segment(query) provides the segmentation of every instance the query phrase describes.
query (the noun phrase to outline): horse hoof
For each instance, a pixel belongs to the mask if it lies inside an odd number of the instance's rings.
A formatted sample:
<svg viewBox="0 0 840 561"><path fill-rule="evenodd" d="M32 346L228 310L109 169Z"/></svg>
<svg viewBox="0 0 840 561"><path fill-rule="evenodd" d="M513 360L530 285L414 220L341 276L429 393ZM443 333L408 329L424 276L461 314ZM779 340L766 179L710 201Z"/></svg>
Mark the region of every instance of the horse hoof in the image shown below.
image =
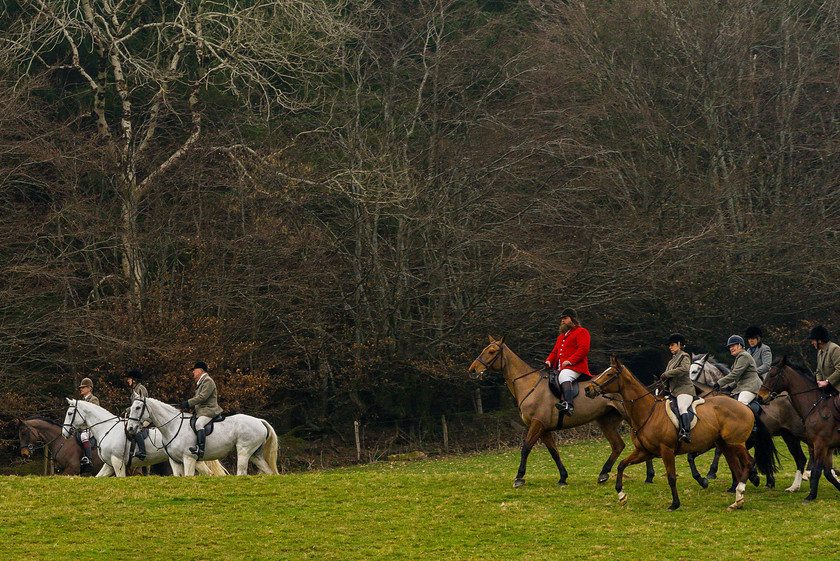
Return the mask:
<svg viewBox="0 0 840 561"><path fill-rule="evenodd" d="M716 474L714 473L709 473L708 475L707 473L706 479L710 480L715 479L716 479Z"/></svg>
<svg viewBox="0 0 840 561"><path fill-rule="evenodd" d="M767 483L765 486L766 489L770 489L771 490L775 488L775 485L773 484Z"/></svg>
<svg viewBox="0 0 840 561"><path fill-rule="evenodd" d="M811 497L807 497L803 500L803 504L809 504L813 499Z"/></svg>
<svg viewBox="0 0 840 561"><path fill-rule="evenodd" d="M607 473L603 473L599 475L598 480L598 484L602 484L608 481L609 479L609 474Z"/></svg>
<svg viewBox="0 0 840 561"><path fill-rule="evenodd" d="M557 486L561 487L563 486L567 486L567 482L564 480L559 480L557 484Z"/></svg>
<svg viewBox="0 0 840 561"><path fill-rule="evenodd" d="M643 482L646 484L652 484L654 482L652 478L648 478Z"/></svg>
<svg viewBox="0 0 840 561"><path fill-rule="evenodd" d="M618 499L621 506L622 504L622 506L626 505L628 499L626 494L622 491L618 494Z"/></svg>
<svg viewBox="0 0 840 561"><path fill-rule="evenodd" d="M514 484L513 483L514 488L518 488L524 485L525 483L524 479L515 479Z"/></svg>
<svg viewBox="0 0 840 561"><path fill-rule="evenodd" d="M707 478L704 478L699 481L701 488L706 489L708 488L709 484L709 482Z"/></svg>
<svg viewBox="0 0 840 561"><path fill-rule="evenodd" d="M727 507L727 511L731 512L735 510L742 509L745 503L745 499L739 499L734 503L730 505Z"/></svg>
<svg viewBox="0 0 840 561"><path fill-rule="evenodd" d="M680 505L679 504L675 506L671 505L666 511L667 512L672 512L678 509Z"/></svg>
<svg viewBox="0 0 840 561"><path fill-rule="evenodd" d="M735 492L735 488L733 487L731 487L726 490L726 493L734 494Z"/></svg>

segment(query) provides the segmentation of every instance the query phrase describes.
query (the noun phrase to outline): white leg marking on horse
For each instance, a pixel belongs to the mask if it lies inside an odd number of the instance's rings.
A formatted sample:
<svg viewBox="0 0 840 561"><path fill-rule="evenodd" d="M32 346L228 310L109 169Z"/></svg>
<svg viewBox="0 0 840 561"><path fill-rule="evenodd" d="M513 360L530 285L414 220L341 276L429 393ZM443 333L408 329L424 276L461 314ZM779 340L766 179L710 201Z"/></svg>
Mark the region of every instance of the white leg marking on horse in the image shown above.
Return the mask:
<svg viewBox="0 0 840 561"><path fill-rule="evenodd" d="M801 471L797 470L794 480L791 486L784 490L787 492L795 492L800 489L802 480L803 480L803 476Z"/></svg>
<svg viewBox="0 0 840 561"><path fill-rule="evenodd" d="M618 493L618 499L620 504L622 505L626 504L627 500L627 496L625 492L623 490Z"/></svg>

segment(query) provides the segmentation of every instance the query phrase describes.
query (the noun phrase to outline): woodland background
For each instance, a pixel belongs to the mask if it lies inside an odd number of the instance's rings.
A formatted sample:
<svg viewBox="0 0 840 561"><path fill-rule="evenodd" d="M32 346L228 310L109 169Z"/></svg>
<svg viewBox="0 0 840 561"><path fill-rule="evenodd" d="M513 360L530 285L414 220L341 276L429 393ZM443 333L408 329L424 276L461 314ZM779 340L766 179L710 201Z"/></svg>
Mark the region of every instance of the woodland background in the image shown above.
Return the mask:
<svg viewBox="0 0 840 561"><path fill-rule="evenodd" d="M465 371L492 333L534 365L553 347L561 307L574 306L593 337L593 371L615 353L645 377L665 366L667 334L683 331L692 350L714 351L725 359L725 337L758 323L775 352L814 362L805 337L815 323L838 329L840 172L840 2L800 0L496 0L0 0L0 424L38 411L57 416L83 376L92 377L103 404L116 412L128 404L122 373L138 366L152 395L173 402L193 391L187 369L198 359L208 362L226 408L269 418L278 430L316 437L361 421L432 417L473 408L476 384ZM498 378L484 383L485 408L513 406Z"/></svg>

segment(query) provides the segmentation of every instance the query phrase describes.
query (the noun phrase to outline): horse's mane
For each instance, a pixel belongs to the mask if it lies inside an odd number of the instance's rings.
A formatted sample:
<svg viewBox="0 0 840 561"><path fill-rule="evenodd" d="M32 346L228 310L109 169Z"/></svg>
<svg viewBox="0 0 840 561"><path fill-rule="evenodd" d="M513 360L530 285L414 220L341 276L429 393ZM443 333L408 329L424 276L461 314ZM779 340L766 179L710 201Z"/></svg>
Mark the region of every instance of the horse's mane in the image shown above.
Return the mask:
<svg viewBox="0 0 840 561"><path fill-rule="evenodd" d="M50 418L45 417L41 415L36 415L26 419L27 421L34 420L38 420L60 427L62 426L62 424L55 420Z"/></svg>
<svg viewBox="0 0 840 561"><path fill-rule="evenodd" d="M785 365L790 367L796 372L810 381L815 383L816 379L815 376L804 366L798 363L792 361L785 356L775 360L770 364L773 366L778 367L779 363L783 360L785 361Z"/></svg>

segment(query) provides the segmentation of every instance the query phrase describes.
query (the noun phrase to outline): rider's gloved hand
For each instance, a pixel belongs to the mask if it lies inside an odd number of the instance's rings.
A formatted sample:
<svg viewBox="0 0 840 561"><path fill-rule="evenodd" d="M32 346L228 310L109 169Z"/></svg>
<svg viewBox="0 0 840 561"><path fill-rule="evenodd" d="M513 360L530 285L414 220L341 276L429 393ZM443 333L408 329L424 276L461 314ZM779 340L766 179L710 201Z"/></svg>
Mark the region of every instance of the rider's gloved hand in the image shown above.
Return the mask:
<svg viewBox="0 0 840 561"><path fill-rule="evenodd" d="M719 392L721 389L720 385L717 383L716 382L713 386L713 390Z"/></svg>

